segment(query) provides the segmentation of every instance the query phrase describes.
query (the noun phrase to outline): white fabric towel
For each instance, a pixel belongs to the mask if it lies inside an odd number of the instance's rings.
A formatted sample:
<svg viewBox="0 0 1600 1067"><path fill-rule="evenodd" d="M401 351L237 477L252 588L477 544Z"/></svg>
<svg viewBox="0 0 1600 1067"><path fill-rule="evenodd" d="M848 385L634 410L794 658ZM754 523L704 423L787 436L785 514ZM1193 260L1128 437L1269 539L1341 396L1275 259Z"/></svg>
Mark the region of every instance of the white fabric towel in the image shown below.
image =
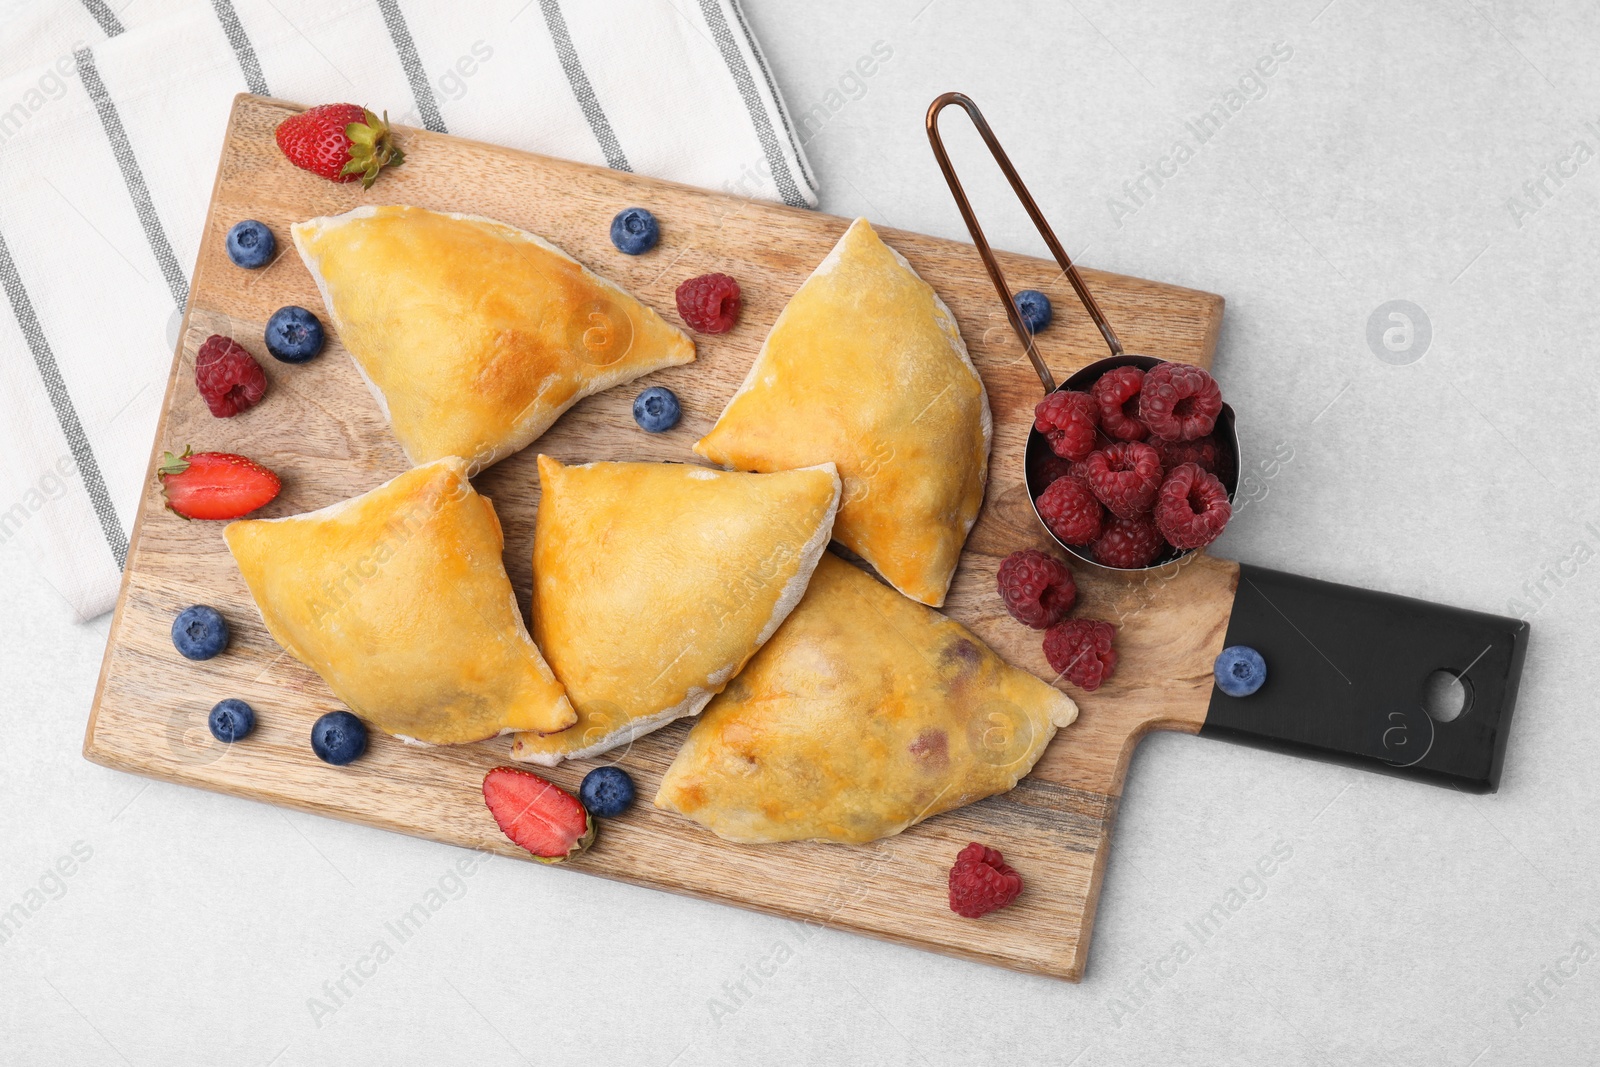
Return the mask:
<svg viewBox="0 0 1600 1067"><path fill-rule="evenodd" d="M0 543L16 538L81 618L96 617L114 604L232 96L244 90L308 103L350 101L389 112L391 121L799 206L816 206L816 189L787 113L737 0L97 0L0 0L0 387L4 456L0 463Z"/></svg>

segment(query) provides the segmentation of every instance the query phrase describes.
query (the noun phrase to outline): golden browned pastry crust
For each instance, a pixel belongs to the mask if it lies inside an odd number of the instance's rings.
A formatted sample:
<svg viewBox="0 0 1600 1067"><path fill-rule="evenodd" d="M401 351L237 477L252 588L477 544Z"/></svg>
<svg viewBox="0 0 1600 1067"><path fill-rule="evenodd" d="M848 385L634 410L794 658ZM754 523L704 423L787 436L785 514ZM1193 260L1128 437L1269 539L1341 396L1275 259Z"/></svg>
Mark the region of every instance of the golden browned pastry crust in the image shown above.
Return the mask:
<svg viewBox="0 0 1600 1067"><path fill-rule="evenodd" d="M294 242L318 286L338 334L382 406L393 431L413 464L453 455L467 459L472 473L528 445L579 399L659 369L694 360L694 342L645 305L538 236L490 219L403 206L364 206L338 216L312 219L292 227Z"/></svg>
<svg viewBox="0 0 1600 1067"><path fill-rule="evenodd" d="M502 561L503 535L490 501L471 487L463 459L449 458L418 467L363 495L318 511L279 519L236 521L223 534L272 636L295 657L317 672L354 713L385 731L409 740L442 744L474 742L513 730L564 728L576 720L573 708L526 630Z"/></svg>
<svg viewBox="0 0 1600 1067"><path fill-rule="evenodd" d="M773 633L800 598L829 538L840 491L833 465L769 474L731 472L677 463L596 463L570 467L540 455L541 499L535 532L533 632L578 711L578 723L557 734L520 733L513 745L512 758L547 764L606 751L702 708Z"/></svg>
<svg viewBox="0 0 1600 1067"><path fill-rule="evenodd" d="M845 487L834 536L907 596L937 607L942 604L963 545L982 504L992 426L985 391L948 308L902 257L882 242L864 219L857 219L781 313L743 385L694 451L715 463L732 469L770 471L834 461Z"/></svg>
<svg viewBox="0 0 1600 1067"><path fill-rule="evenodd" d="M663 778L655 803L693 819L727 840L756 843L809 839L858 844L895 834L924 819L1010 789L1032 768L1057 729L1074 721L1078 708L1068 696L1032 675L1005 663L960 624L908 599L833 555L823 556L804 598L776 634L722 693L712 700Z"/></svg>

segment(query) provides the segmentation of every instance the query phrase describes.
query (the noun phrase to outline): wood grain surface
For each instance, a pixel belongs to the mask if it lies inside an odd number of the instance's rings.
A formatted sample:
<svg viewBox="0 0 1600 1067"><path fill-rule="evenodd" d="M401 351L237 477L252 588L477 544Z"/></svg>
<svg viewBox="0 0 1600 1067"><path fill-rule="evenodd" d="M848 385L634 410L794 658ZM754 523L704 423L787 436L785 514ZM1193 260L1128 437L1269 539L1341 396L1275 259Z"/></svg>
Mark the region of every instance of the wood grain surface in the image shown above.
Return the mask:
<svg viewBox="0 0 1600 1067"><path fill-rule="evenodd" d="M272 130L295 106L245 94L235 102L153 455L184 447L242 452L280 472L285 488L262 517L301 513L364 492L406 469L404 458L336 336L319 359L295 368L267 357L261 338L266 318L281 305L323 306L288 239L290 223L366 203L402 203L489 215L544 236L678 322L672 293L682 279L712 270L733 274L744 288L743 319L728 335L698 337L698 361L650 376L683 398L684 420L673 432L650 436L636 429L629 408L639 385L585 399L530 448L481 474L474 483L494 501L505 528L507 570L527 612L532 534L539 492L533 459L541 450L567 462L631 458L696 462L689 446L713 424L785 303L848 225L846 220L410 129L401 132L407 160L370 189L328 183L290 167L273 144ZM649 803L689 724L680 723L638 741L620 762L637 778L641 800L625 817L605 821L598 844L566 869L682 892L1013 968L1075 980L1082 976L1115 811L1132 746L1150 729L1198 730L1208 708L1211 662L1222 644L1238 568L1202 554L1162 574L1124 577L1078 568L1082 614L1119 623L1117 677L1093 695L1068 689L1082 707L1078 723L1060 732L1029 778L1011 793L941 816L876 845L731 845ZM314 718L340 706L317 676L283 652L266 632L214 523L184 521L165 511L151 471L140 509L84 749L88 759L116 768L469 847L526 857L498 832L478 788L486 769L507 761L509 738L454 748L417 749L375 733L369 755L345 769L322 765L308 748ZM887 228L880 231L953 308L986 385L996 422L988 494L945 607L1012 663L1051 679L1037 634L1009 619L994 589L995 568L1011 550L1048 545L1027 500L1022 478L1023 443L1041 387L1011 331L974 250L967 245ZM1207 365L1216 343L1224 301L1215 295L1088 270L1085 277L1130 350ZM256 353L272 382L265 401L231 421L211 418L193 385L194 352L210 333L228 333ZM1011 284L1048 292L1058 312L1040 347L1060 378L1103 354L1102 344L1054 263L1002 253ZM973 839L998 847L1027 880L1015 905L978 921L957 918L946 906L946 872L958 849ZM168 636L174 614L194 602L215 605L234 628L230 651L202 664L181 660ZM279 236L279 257L259 272L234 268L223 249L227 228L244 217L262 220ZM641 258L616 253L607 236L612 214L637 203L662 219L661 245ZM247 743L221 746L204 725L210 705L229 695L256 707L259 727ZM573 790L594 761L578 761L550 774Z"/></svg>

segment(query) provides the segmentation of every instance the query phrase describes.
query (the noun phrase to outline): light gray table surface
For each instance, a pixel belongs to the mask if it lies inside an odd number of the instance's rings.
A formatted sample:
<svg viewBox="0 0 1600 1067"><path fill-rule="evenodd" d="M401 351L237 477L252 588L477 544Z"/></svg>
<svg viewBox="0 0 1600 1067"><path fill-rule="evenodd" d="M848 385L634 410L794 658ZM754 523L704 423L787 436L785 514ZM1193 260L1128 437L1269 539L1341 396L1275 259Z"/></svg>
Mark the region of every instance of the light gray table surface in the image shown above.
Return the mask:
<svg viewBox="0 0 1600 1067"><path fill-rule="evenodd" d="M1070 249L1089 265L1211 290L1229 300L1215 367L1252 456L1293 453L1215 549L1254 563L1534 620L1530 650L1500 793L1483 798L1179 735L1148 738L1132 765L1083 984L1028 977L739 911L503 859L456 875L461 850L124 775L87 764L78 752L110 618L81 626L14 543L0 549L0 752L0 910L41 886L49 900L0 946L0 1060L7 1064L969 1064L1581 1064L1600 1060L1600 789L1596 788L1597 579L1596 334L1600 7L1587 3L1161 0L1147 3L749 2L748 12L807 140L827 211L960 239L966 236L921 131L923 110L937 92L958 87L978 99ZM951 112L952 146L997 246L1045 254L975 139ZM435 889L449 902L344 997L334 987L399 915ZM1248 902L1203 942L1185 925L1237 887ZM1190 124L1210 106L1238 106L1203 143ZM1274 847L1290 855L1265 879L1250 872ZM1410 348L1404 326L1380 307L1410 301ZM875 50L891 53L864 78L856 64Z"/></svg>

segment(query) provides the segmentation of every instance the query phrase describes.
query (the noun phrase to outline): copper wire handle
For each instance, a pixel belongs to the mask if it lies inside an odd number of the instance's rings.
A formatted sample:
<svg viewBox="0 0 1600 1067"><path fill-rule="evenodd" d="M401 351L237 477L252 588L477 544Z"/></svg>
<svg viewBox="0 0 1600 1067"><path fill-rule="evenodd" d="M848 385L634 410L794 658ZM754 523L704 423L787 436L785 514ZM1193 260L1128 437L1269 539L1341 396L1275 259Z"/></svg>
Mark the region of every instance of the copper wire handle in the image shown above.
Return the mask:
<svg viewBox="0 0 1600 1067"><path fill-rule="evenodd" d="M925 124L933 151L991 280L1005 307L1008 318L1048 394L1056 389L1053 375L1036 349L1033 337L1024 324L1003 274L951 163L938 129L938 115L949 104L956 104L965 110L1033 222L1114 356L1124 354L1119 340L990 128L976 104L963 93L947 92L934 99L927 112Z"/></svg>

